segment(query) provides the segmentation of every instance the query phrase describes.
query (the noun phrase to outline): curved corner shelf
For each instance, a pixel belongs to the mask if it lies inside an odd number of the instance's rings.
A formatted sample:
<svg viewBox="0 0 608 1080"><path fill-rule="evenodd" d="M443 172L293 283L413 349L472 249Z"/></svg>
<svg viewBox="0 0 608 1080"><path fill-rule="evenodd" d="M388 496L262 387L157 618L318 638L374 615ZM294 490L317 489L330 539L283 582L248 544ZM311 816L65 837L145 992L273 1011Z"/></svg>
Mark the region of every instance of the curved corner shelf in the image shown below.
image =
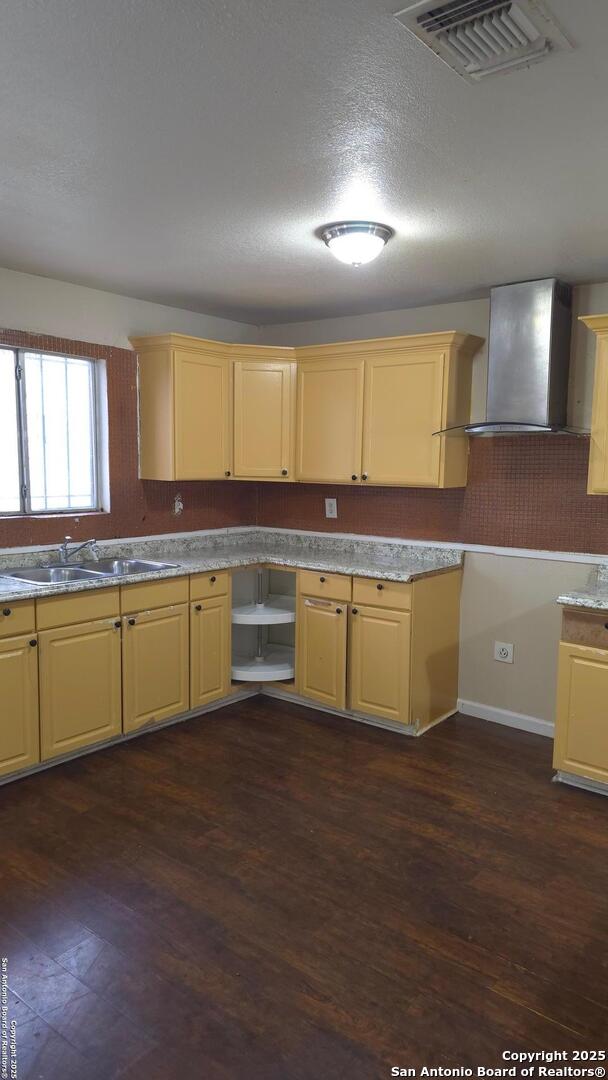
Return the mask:
<svg viewBox="0 0 608 1080"><path fill-rule="evenodd" d="M238 624L255 626L295 623L295 596L269 596L262 604L254 603L240 604L232 608L232 624Z"/></svg>
<svg viewBox="0 0 608 1080"><path fill-rule="evenodd" d="M278 645L269 645L261 658L245 656L234 656L232 666L232 680L256 682L288 680L293 679L295 672L295 651L293 647Z"/></svg>

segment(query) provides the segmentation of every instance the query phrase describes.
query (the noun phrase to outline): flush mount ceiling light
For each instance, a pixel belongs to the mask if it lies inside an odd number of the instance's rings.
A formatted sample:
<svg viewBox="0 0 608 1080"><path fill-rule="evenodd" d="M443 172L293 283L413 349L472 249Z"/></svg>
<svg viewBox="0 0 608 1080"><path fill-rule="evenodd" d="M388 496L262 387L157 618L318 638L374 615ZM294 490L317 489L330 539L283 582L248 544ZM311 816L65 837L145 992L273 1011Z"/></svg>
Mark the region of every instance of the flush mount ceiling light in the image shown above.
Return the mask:
<svg viewBox="0 0 608 1080"><path fill-rule="evenodd" d="M354 266L360 266L370 262L378 256L387 242L394 234L394 230L386 225L374 222L362 221L347 221L337 223L324 227L321 232L321 238L335 257L341 262Z"/></svg>

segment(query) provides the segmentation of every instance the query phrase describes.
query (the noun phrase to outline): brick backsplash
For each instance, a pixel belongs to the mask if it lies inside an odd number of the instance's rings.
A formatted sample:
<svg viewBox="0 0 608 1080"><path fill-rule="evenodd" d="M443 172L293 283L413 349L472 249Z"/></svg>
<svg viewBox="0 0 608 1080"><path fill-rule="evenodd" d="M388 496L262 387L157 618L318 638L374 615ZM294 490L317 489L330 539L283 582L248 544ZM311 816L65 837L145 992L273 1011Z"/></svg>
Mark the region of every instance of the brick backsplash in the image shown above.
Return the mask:
<svg viewBox="0 0 608 1080"><path fill-rule="evenodd" d="M137 411L135 354L129 350L11 330L0 330L0 344L105 359L107 368L111 494L111 510L107 514L14 518L0 519L0 547L56 543L67 532L77 540L94 535L99 539L252 524L301 529L344 532L552 550L608 553L608 497L586 495L589 437L530 435L472 439L468 488L443 491L414 489L227 481L171 483L139 480L137 474ZM329 521L324 515L324 497L338 496L338 519ZM185 512L177 518L172 513L173 499L178 490L184 498Z"/></svg>

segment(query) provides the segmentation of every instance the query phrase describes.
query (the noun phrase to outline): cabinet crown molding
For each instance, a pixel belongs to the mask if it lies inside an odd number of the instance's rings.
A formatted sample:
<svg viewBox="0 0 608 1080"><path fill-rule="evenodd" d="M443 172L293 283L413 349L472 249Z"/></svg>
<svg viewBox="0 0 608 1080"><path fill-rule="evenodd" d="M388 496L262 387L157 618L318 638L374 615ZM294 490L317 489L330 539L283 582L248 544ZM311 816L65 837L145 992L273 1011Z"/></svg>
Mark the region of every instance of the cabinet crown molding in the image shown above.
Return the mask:
<svg viewBox="0 0 608 1080"><path fill-rule="evenodd" d="M597 334L608 333L608 314L604 314L602 315L595 315L579 316L579 321L583 322L585 325Z"/></svg>

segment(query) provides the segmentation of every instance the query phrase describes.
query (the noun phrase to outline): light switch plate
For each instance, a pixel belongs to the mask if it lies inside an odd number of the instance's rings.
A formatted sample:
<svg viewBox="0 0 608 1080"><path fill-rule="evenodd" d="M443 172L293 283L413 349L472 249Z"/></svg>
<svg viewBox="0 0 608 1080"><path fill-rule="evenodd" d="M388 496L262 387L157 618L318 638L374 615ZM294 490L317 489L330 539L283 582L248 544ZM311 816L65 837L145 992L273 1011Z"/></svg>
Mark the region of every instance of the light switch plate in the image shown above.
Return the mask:
<svg viewBox="0 0 608 1080"><path fill-rule="evenodd" d="M514 647L512 643L507 643L495 641L494 648L494 659L500 662L513 664L514 660Z"/></svg>
<svg viewBox="0 0 608 1080"><path fill-rule="evenodd" d="M337 518L338 515L337 510L337 498L325 498L325 514L326 518Z"/></svg>

